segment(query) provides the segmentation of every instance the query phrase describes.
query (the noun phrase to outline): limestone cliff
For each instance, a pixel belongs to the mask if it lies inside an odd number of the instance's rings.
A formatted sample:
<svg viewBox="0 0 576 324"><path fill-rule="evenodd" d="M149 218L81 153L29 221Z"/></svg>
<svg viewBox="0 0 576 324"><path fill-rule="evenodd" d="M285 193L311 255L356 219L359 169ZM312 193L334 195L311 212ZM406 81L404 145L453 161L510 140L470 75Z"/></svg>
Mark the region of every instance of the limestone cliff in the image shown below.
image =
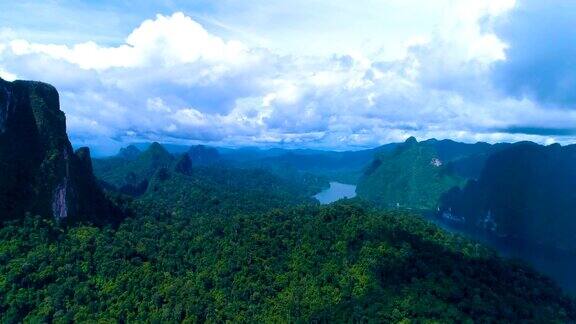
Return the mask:
<svg viewBox="0 0 576 324"><path fill-rule="evenodd" d="M58 91L52 86L41 82L25 81L6 82L0 78L0 220L20 218L28 212L44 216L49 215L60 221L89 220L96 223L100 223L113 216L108 202L96 184L92 171L89 150L84 148L74 152L67 136L65 116L60 109Z"/></svg>

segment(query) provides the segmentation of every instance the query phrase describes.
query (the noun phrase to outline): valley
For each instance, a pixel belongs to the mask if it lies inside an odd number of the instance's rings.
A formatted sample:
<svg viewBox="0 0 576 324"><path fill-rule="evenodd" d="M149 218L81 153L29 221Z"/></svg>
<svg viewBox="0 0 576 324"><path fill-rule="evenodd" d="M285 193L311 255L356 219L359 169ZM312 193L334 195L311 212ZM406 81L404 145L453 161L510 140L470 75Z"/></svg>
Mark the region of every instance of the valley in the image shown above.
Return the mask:
<svg viewBox="0 0 576 324"><path fill-rule="evenodd" d="M126 322L152 321L271 322L427 321L452 322L480 321L539 322L576 320L576 302L567 292L572 292L571 263L554 262L571 254L573 239L563 236L573 225L571 198L573 148L532 144L467 144L444 140L408 141L360 151L335 151L213 147L200 144L178 149L157 142L125 146L114 156L91 158L89 148L72 149L58 102L58 92L45 83L4 83L3 87L20 95L18 105L0 105L7 116L0 138L2 168L11 171L0 178L4 190L0 198L5 211L0 232L0 318L6 322L85 322L118 320ZM432 213L436 219L446 214L476 232L541 245L551 249L563 248L566 254L547 253L548 259L525 254L533 245L501 245L481 241L499 251L485 247L476 236L421 218L420 214ZM528 156L542 167L516 168ZM506 184L513 194L494 191ZM533 229L548 223L545 234ZM502 257L523 257L524 263ZM559 209L542 209L554 203ZM23 136L22 129L35 131ZM526 185L538 180L538 187Z"/></svg>
<svg viewBox="0 0 576 324"><path fill-rule="evenodd" d="M277 324L372 323L424 324L481 323L576 323L576 1L482 0L395 1L297 0L285 1L171 0L165 1L19 0L0 2L0 324L145 323L264 323Z"/></svg>

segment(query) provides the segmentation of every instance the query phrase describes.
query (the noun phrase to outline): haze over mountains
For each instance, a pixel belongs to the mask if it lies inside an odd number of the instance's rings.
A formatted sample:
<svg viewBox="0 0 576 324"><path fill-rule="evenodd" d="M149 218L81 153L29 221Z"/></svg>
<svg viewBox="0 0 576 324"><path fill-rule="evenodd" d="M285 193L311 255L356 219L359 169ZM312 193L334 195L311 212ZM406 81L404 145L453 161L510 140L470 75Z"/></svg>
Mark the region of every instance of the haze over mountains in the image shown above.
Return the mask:
<svg viewBox="0 0 576 324"><path fill-rule="evenodd" d="M485 230L495 235L520 238L540 244L549 244L556 247L574 248L572 231L576 228L574 213L576 179L574 177L576 157L572 146L544 146L528 142L512 144L460 143L449 140L428 140L420 142L410 137L405 143L385 145L371 150L340 152L306 150L260 149L223 149L195 146L190 149L192 162L196 160L202 165L226 165L241 168L253 168L264 169L277 175L297 173L317 177L318 183L334 180L357 185L358 196L383 208L404 208L436 212L445 219L465 223L477 230Z"/></svg>
<svg viewBox="0 0 576 324"><path fill-rule="evenodd" d="M402 208L437 211L446 218L503 236L520 237L542 243L555 237L567 241L575 239L569 231L575 228L573 214L575 201L572 188L576 181L572 176L576 159L571 146L550 145L544 146L529 142L493 144L483 143L469 144L446 140L439 141L434 139L419 142L410 137L405 143L395 143L368 150L336 152L332 151L245 148L229 149L197 145L190 148L188 154L194 166L223 166L245 169L262 169L280 176L299 174L315 177L320 189L330 180L357 185L358 196L383 208ZM95 159L96 171L100 179L108 179L104 165L113 161L134 160L125 156L128 150L135 157L141 154L139 160L146 159L150 152L160 149L160 145L154 142L143 153L134 146L122 149L118 156L108 159ZM165 165L169 165L173 157L163 148L158 160L166 160ZM130 161L125 167L131 170L140 169ZM128 175L125 181L136 181L136 175ZM539 230L545 223L548 233ZM152 166L150 170L156 170L158 166ZM537 231L539 238L533 236Z"/></svg>

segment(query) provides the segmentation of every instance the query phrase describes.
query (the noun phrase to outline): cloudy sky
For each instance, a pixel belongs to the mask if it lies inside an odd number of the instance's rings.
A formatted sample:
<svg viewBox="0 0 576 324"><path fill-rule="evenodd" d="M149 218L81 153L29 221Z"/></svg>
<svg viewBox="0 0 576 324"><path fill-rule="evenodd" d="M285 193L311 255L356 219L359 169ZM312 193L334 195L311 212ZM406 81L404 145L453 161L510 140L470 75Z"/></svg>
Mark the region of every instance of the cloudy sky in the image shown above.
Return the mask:
<svg viewBox="0 0 576 324"><path fill-rule="evenodd" d="M175 143L202 143L231 146L253 145L342 149L357 149L405 139L412 134L418 138L449 138L466 142L531 140L543 143L573 143L576 138L576 2L571 0L359 0L280 0L114 1L58 0L36 1L0 1L0 77L7 79L31 79L49 82L59 89L71 139L75 145L87 145L104 155L127 143L154 140Z"/></svg>

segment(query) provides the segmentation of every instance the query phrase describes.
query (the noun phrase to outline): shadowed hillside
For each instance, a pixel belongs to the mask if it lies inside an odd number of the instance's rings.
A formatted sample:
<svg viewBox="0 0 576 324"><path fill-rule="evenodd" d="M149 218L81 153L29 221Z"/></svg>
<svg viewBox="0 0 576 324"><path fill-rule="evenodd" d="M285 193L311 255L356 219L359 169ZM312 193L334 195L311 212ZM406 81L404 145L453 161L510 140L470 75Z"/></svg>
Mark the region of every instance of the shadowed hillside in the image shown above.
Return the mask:
<svg viewBox="0 0 576 324"><path fill-rule="evenodd" d="M470 226L490 231L497 235L518 238L540 244L572 249L576 248L576 167L576 145L562 147L559 145L543 146L527 142L516 144L491 156L488 160L480 178L475 181L471 181L462 189L454 189L443 197L442 210L464 220Z"/></svg>

